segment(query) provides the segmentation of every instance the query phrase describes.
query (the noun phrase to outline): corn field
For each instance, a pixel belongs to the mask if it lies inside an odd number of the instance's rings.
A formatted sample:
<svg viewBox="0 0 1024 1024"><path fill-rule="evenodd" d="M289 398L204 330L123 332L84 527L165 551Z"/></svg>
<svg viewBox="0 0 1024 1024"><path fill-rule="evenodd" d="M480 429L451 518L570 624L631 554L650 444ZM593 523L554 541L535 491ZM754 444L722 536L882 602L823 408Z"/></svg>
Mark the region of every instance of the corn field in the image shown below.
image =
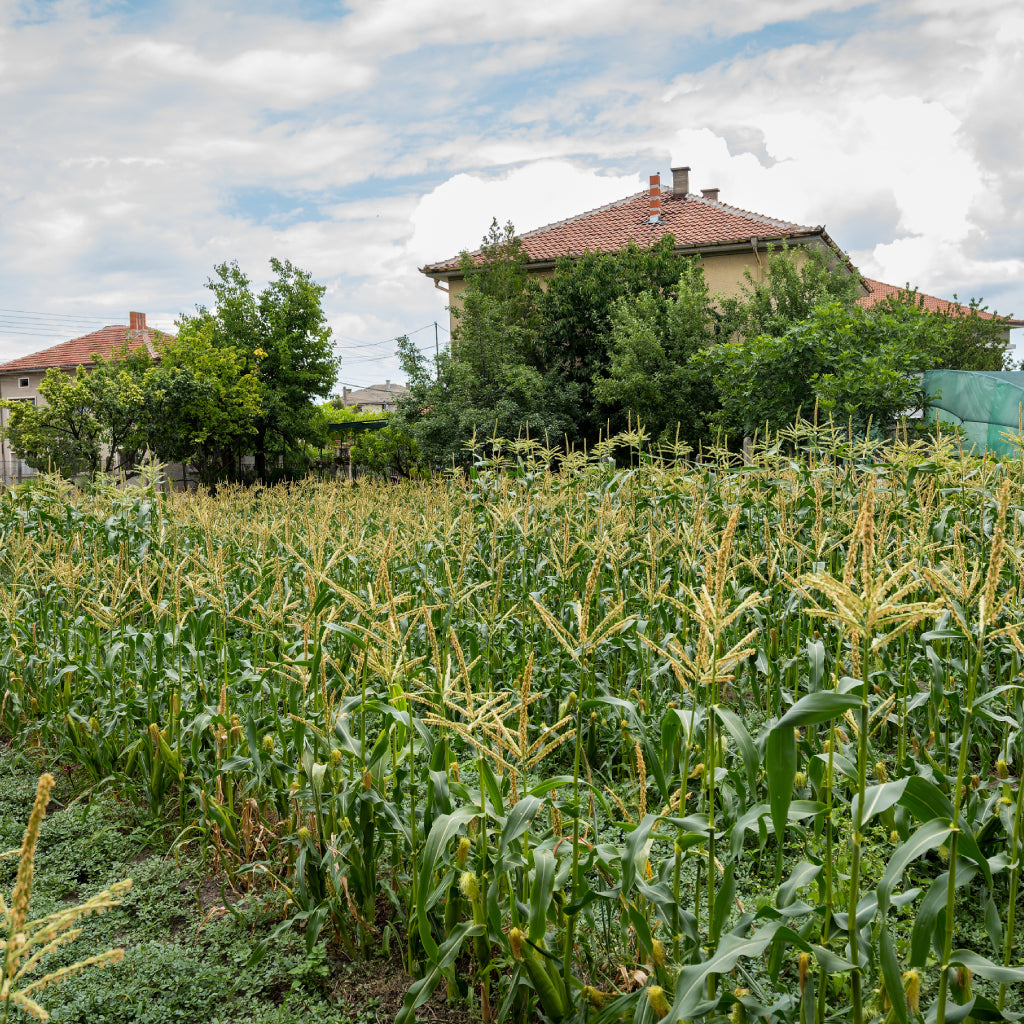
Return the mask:
<svg viewBox="0 0 1024 1024"><path fill-rule="evenodd" d="M1022 736L1024 462L965 458L949 444L869 446L822 433L758 449L747 466L714 451L697 466L646 452L636 432L564 459L528 441L489 451L468 477L394 486L317 484L180 496L157 485L80 493L53 479L0 496L0 737L78 767L80 779L142 805L241 889L282 893L287 927L350 958L400 957L412 980L398 1024L408 1023L438 990L492 1021L948 1022L1014 1019L1024 1005L1019 928Z"/></svg>

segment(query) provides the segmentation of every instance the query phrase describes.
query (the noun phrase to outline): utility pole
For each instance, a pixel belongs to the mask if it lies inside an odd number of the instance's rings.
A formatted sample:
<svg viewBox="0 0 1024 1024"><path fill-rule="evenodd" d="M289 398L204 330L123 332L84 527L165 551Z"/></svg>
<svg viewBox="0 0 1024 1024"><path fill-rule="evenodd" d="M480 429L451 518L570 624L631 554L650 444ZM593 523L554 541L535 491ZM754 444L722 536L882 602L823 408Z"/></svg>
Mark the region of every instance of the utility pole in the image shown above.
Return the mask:
<svg viewBox="0 0 1024 1024"><path fill-rule="evenodd" d="M438 326L436 319L434 323L435 333L435 353L436 359L439 358Z"/></svg>

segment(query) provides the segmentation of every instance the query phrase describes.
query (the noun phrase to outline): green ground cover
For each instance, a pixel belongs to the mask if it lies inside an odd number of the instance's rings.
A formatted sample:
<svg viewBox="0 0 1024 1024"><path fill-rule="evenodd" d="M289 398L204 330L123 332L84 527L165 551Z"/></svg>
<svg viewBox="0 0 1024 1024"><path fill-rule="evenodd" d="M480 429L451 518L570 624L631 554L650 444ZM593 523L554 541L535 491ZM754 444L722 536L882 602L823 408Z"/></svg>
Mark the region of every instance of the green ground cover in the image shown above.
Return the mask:
<svg viewBox="0 0 1024 1024"><path fill-rule="evenodd" d="M149 815L108 795L95 794L82 801L83 778L73 769L60 770L36 854L32 918L78 903L125 877L134 881L120 908L84 921L82 938L45 962L50 971L100 950L118 946L126 952L121 964L87 972L44 992L38 998L56 1023L177 1022L201 1024L234 1022L364 1024L393 1017L409 984L399 962L379 960L361 964L340 961L320 945L308 954L300 935L290 931L276 938L265 959L252 969L247 967L254 943L267 935L280 916L280 900L247 898L233 891L226 876L212 876L187 851L173 848L173 831L154 824ZM0 851L19 848L36 788L40 759L16 754L10 747L0 747ZM0 860L0 890L9 893L14 883L17 859Z"/></svg>

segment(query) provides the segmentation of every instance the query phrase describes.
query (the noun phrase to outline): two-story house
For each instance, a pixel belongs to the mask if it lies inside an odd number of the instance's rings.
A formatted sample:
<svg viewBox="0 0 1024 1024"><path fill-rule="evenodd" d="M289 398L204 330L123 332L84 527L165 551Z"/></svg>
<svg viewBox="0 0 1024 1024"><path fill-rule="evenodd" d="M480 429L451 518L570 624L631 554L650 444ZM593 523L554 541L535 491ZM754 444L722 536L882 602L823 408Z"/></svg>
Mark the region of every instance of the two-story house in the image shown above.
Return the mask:
<svg viewBox="0 0 1024 1024"><path fill-rule="evenodd" d="M144 346L152 359L159 358L154 343L158 332L146 326L146 313L130 312L128 325L110 325L85 335L10 361L0 365L0 400L25 401L35 404L45 401L37 390L47 370L58 368L72 375L81 366L91 366L94 354L107 360L127 343L132 350ZM10 411L0 407L0 483L9 483L35 475L35 471L15 455L2 434Z"/></svg>

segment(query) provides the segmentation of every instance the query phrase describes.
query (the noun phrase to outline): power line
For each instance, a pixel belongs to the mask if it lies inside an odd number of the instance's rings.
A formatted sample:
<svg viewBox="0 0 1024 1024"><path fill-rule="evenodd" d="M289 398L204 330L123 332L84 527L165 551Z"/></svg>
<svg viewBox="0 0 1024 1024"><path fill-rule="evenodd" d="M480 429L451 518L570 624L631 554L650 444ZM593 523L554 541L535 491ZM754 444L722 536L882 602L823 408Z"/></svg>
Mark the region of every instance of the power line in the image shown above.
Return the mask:
<svg viewBox="0 0 1024 1024"><path fill-rule="evenodd" d="M346 359L344 351L342 353L343 362L347 364L356 363L383 362L395 359L397 355L359 356ZM415 350L421 353L429 352L433 350L434 346L426 346Z"/></svg>
<svg viewBox="0 0 1024 1024"><path fill-rule="evenodd" d="M10 328L5 325L0 324L0 334L50 338L51 339L65 337L66 341L66 334L56 330L44 331L46 330L29 330Z"/></svg>
<svg viewBox="0 0 1024 1024"><path fill-rule="evenodd" d="M379 386L379 384L362 383L357 383L350 381L339 381L334 382L338 385L354 389L374 388Z"/></svg>
<svg viewBox="0 0 1024 1024"><path fill-rule="evenodd" d="M106 317L87 314L71 314L51 313L40 311L33 311L5 308L0 308L0 315L14 314L22 317L41 318L49 320L72 320L80 322L105 322Z"/></svg>
<svg viewBox="0 0 1024 1024"><path fill-rule="evenodd" d="M81 323L73 325L64 323L52 324L41 321L30 321L8 320L0 316L0 329L33 333L52 333L65 335L75 332L83 332L91 333L110 325L102 325L98 327L94 324L87 324Z"/></svg>
<svg viewBox="0 0 1024 1024"><path fill-rule="evenodd" d="M335 336L354 343L348 347L352 349L360 349L373 348L396 343L400 337L408 337L434 327L434 322L415 329L388 338L370 342L363 342L340 333Z"/></svg>
<svg viewBox="0 0 1024 1024"><path fill-rule="evenodd" d="M68 323L48 323L44 321L28 320L12 320L0 315L0 328L5 329L24 330L42 332L49 331L66 334L71 332L84 330L90 332L100 330L107 326L118 326L116 325L102 325L98 328L95 323L89 323L79 322L74 324Z"/></svg>

